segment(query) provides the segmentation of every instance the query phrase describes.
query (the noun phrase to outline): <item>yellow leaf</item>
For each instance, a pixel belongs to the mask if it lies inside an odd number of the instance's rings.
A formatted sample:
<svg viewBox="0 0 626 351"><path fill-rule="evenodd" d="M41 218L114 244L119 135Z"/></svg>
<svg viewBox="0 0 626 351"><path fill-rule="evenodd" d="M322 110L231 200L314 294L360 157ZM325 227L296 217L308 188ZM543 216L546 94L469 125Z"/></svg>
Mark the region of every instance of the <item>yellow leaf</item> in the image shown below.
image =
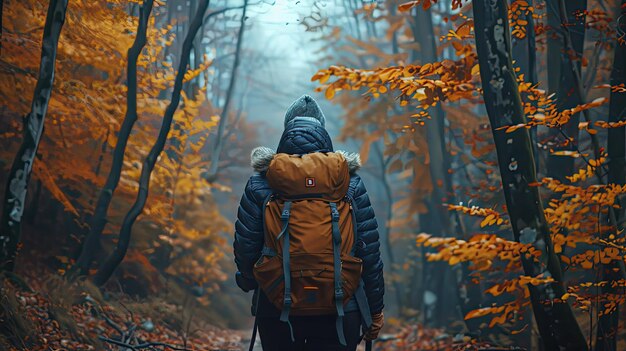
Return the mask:
<svg viewBox="0 0 626 351"><path fill-rule="evenodd" d="M488 225L489 225L490 222L495 219L495 215L493 214L489 214L488 216L484 218L482 222L480 223L480 227L484 227Z"/></svg>
<svg viewBox="0 0 626 351"><path fill-rule="evenodd" d="M566 293L562 295L561 300L567 300L570 296L570 294L568 293Z"/></svg>
<svg viewBox="0 0 626 351"><path fill-rule="evenodd" d="M417 1L411 1L398 5L398 10L401 12L405 12L418 5L419 5L420 1L419 0Z"/></svg>
<svg viewBox="0 0 626 351"><path fill-rule="evenodd" d="M454 265L460 262L460 258L459 257L455 255L456 256L451 256L449 260L449 265Z"/></svg>
<svg viewBox="0 0 626 351"><path fill-rule="evenodd" d="M479 74L480 70L480 68L478 64L477 64L473 66L471 70L471 74L474 75L475 75Z"/></svg>
<svg viewBox="0 0 626 351"><path fill-rule="evenodd" d="M325 97L330 100L334 97L335 93L335 89L331 86L330 86L326 89L325 93Z"/></svg>
<svg viewBox="0 0 626 351"><path fill-rule="evenodd" d="M421 233L417 236L416 240L417 244L422 243L428 240L431 236L431 235L425 233Z"/></svg>
<svg viewBox="0 0 626 351"><path fill-rule="evenodd" d="M591 269L593 266L593 262L589 261L586 260L586 261L581 262L581 267L585 269Z"/></svg>

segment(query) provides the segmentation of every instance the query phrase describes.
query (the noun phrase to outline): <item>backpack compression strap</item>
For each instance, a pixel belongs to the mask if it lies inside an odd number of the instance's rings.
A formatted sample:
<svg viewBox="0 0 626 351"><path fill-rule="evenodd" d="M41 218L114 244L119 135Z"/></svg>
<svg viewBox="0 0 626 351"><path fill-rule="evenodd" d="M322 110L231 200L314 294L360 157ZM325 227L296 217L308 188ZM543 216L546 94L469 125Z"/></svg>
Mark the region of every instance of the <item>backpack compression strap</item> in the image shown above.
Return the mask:
<svg viewBox="0 0 626 351"><path fill-rule="evenodd" d="M291 201L286 201L284 204L283 210L281 214L281 220L283 228L277 237L277 240L283 237L283 246L282 250L283 258L284 292L283 307L280 317L280 320L287 323L289 327L292 341L295 341L292 325L289 320L289 315L292 303L291 294L290 256L289 233L288 228L290 215Z"/></svg>
<svg viewBox="0 0 626 351"><path fill-rule="evenodd" d="M343 327L343 319L344 315L343 302L344 295L342 287L341 272L341 260L340 256L341 236L339 225L339 220L340 216L337 207L336 203L330 201L329 206L330 204L332 223L333 250L334 258L334 294L337 313L336 326L338 338L341 344L345 346L347 345L344 334Z"/></svg>

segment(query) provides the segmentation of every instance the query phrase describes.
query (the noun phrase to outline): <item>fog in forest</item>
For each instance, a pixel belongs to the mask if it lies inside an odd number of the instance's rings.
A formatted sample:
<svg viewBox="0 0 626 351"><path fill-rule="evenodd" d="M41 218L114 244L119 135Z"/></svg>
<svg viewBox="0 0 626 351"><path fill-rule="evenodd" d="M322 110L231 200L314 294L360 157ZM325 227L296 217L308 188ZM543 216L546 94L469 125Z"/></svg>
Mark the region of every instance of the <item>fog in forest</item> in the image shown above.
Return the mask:
<svg viewBox="0 0 626 351"><path fill-rule="evenodd" d="M269 348L267 321L286 311L293 295L291 319L298 330L302 305L317 300L312 290L333 289L328 337L338 344L343 338L335 328L335 318L349 312L358 314L359 351L373 338L373 350L575 350L606 351L626 349L626 210L626 0L24 0L1 0L0 95L2 122L0 129L0 350L241 350ZM288 216L298 219L303 206L331 205L327 216L308 214L319 240L335 245L337 236L354 244L350 249L331 246L328 262L307 251L314 259L305 266L298 260L301 230ZM328 277L327 285L307 286L306 300L297 290L307 276ZM279 262L270 283L262 269ZM261 319L260 338L250 347L251 335ZM256 307L264 304L278 311L270 318ZM284 263L291 234L292 266ZM350 261L358 265L356 280L350 280ZM340 160L338 177L328 160ZM351 328L348 315L336 325ZM291 186L290 175L307 182ZM286 192L304 186L306 194Z"/></svg>

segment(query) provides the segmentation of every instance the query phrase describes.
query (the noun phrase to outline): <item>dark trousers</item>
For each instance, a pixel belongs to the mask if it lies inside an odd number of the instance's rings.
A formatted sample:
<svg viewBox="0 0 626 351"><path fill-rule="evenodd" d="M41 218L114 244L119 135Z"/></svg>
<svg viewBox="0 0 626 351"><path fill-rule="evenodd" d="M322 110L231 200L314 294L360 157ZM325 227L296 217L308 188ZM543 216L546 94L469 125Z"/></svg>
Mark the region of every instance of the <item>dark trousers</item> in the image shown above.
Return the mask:
<svg viewBox="0 0 626 351"><path fill-rule="evenodd" d="M258 317L258 330L260 337L263 351L354 351L361 340L360 330L361 328L361 317L358 311L353 312L347 312L344 317L344 333L346 340L347 346L341 345L338 339L335 322L336 322L336 316L290 316L290 321L292 325L294 334L295 342L292 341L288 324L280 321L278 317Z"/></svg>

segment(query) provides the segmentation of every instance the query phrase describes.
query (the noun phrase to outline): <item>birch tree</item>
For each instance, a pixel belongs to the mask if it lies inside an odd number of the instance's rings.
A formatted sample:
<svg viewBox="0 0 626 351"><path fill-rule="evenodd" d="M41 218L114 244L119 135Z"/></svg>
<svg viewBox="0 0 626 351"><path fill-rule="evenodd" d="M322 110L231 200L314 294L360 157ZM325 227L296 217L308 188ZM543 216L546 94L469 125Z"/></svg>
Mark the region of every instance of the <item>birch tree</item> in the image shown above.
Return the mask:
<svg viewBox="0 0 626 351"><path fill-rule="evenodd" d="M28 186L38 148L43 135L45 119L53 87L57 52L59 39L65 20L68 0L50 0L44 26L39 73L33 96L30 113L25 116L23 122L23 142L14 158L7 182L3 204L3 211L0 226L0 270L5 271L10 271L14 269L20 239L22 218L24 211Z"/></svg>

